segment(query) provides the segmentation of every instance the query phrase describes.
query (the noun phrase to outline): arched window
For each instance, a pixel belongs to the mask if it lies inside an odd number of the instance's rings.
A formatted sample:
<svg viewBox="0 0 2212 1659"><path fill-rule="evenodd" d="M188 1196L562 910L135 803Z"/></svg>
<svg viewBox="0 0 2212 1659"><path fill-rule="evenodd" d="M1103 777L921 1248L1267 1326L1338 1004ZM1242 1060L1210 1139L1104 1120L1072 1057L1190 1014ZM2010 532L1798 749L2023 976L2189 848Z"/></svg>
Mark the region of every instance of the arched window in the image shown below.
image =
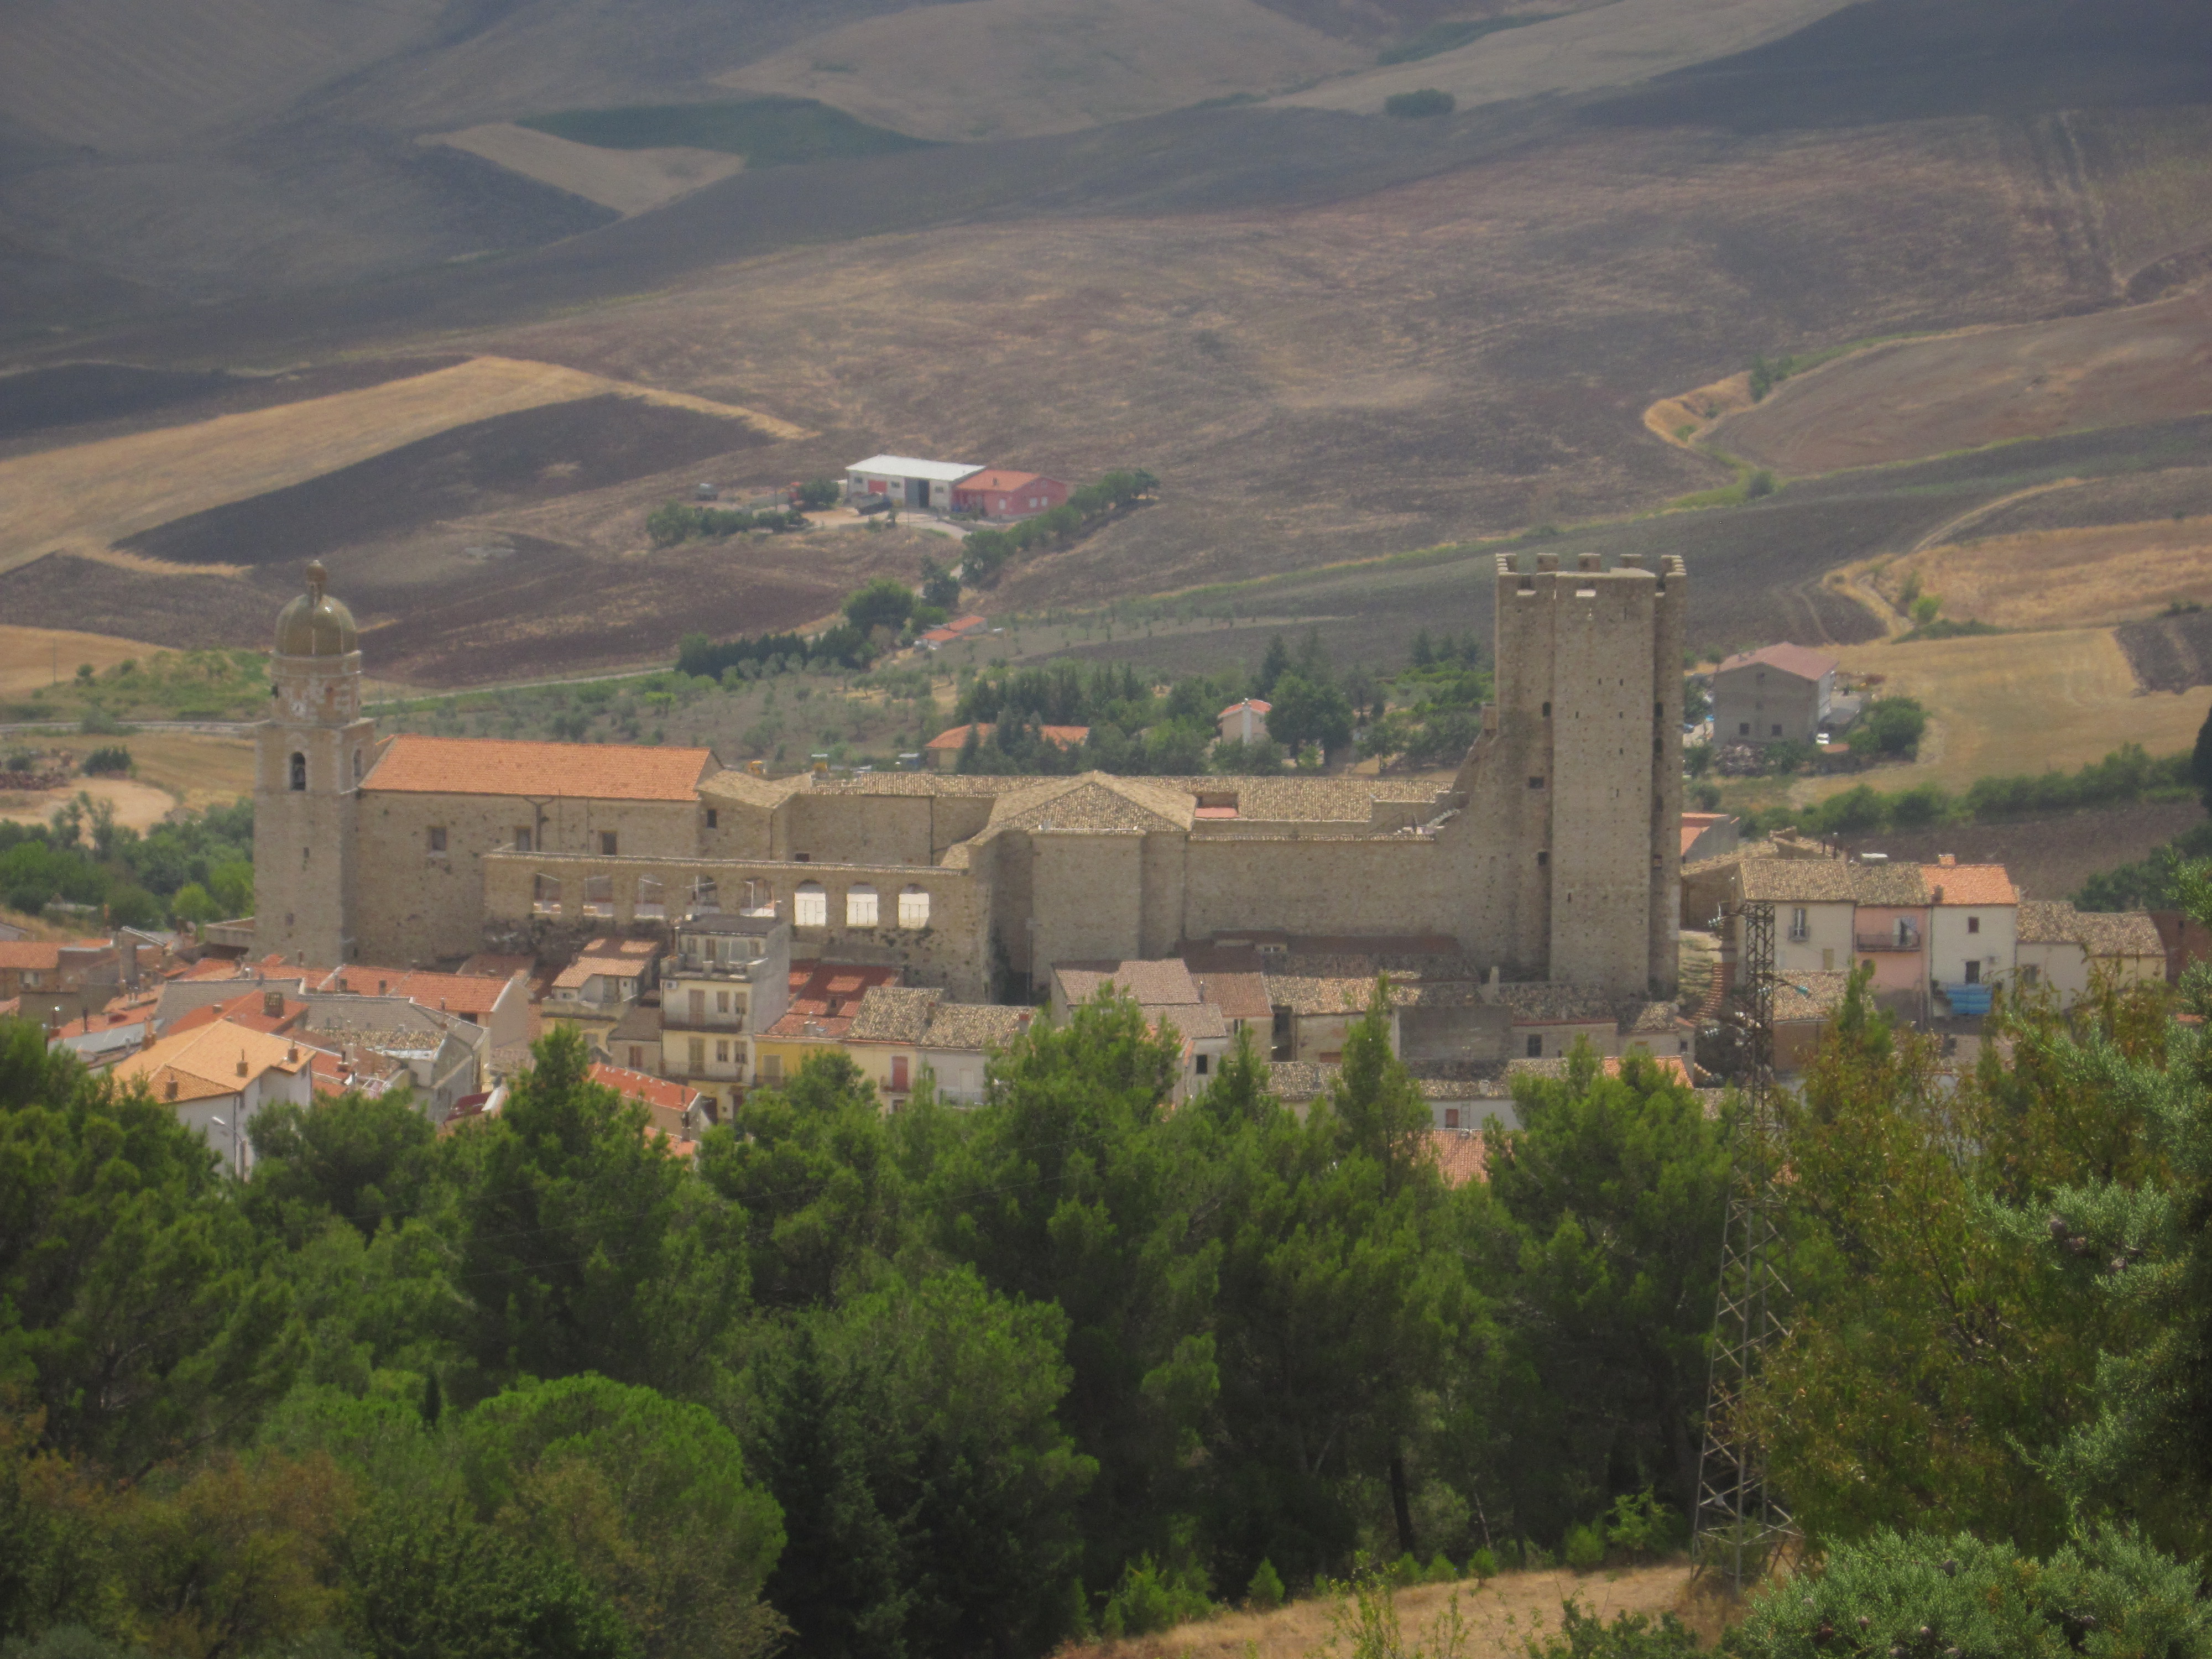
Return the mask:
<svg viewBox="0 0 2212 1659"><path fill-rule="evenodd" d="M357 785L362 781L364 772L363 750L356 746L352 756L352 772L354 782Z"/></svg>
<svg viewBox="0 0 2212 1659"><path fill-rule="evenodd" d="M555 915L560 914L562 901L561 882L558 878L540 873L533 877L532 913L543 915Z"/></svg>
<svg viewBox="0 0 2212 1659"><path fill-rule="evenodd" d="M750 915L770 915L774 914L775 902L771 884L766 879L749 878L744 882L742 912Z"/></svg>
<svg viewBox="0 0 2212 1659"><path fill-rule="evenodd" d="M848 889L846 904L846 926L858 927L874 927L878 923L878 894L872 885L863 884Z"/></svg>
<svg viewBox="0 0 2212 1659"><path fill-rule="evenodd" d="M289 788L294 791L305 791L307 787L307 758L303 752L295 751L289 757Z"/></svg>
<svg viewBox="0 0 2212 1659"><path fill-rule="evenodd" d="M637 884L635 915L640 918L661 919L666 916L663 884L660 881L649 878L640 878Z"/></svg>
<svg viewBox="0 0 2212 1659"><path fill-rule="evenodd" d="M793 926L799 927L820 927L827 926L827 902L826 891L821 884L809 881L799 884L794 894Z"/></svg>
<svg viewBox="0 0 2212 1659"><path fill-rule="evenodd" d="M909 884L899 894L897 907L897 924L901 928L917 929L928 927L931 904L929 893L921 886Z"/></svg>
<svg viewBox="0 0 2212 1659"><path fill-rule="evenodd" d="M695 878L691 892L691 909L694 914L716 914L720 911L718 884L714 878L702 877Z"/></svg>

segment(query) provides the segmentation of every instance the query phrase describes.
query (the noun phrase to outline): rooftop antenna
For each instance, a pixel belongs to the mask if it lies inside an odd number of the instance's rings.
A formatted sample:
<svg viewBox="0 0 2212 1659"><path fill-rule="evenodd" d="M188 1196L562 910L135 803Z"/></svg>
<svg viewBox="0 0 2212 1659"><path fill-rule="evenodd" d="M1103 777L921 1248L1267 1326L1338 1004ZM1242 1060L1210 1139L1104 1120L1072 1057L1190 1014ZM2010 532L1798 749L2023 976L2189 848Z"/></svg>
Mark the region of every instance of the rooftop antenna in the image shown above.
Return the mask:
<svg viewBox="0 0 2212 1659"><path fill-rule="evenodd" d="M1775 908L1771 901L1744 901L1723 910L1737 921L1739 973L1722 1020L1736 1032L1736 1079L1746 1099L1732 1174L1716 1304L1692 1550L1698 1574L1723 1574L1738 1598L1796 1533L1790 1515L1767 1481L1764 1451L1740 1418L1742 1401L1766 1351L1787 1334L1779 1311L1790 1295L1779 1264L1780 1127L1774 1093Z"/></svg>

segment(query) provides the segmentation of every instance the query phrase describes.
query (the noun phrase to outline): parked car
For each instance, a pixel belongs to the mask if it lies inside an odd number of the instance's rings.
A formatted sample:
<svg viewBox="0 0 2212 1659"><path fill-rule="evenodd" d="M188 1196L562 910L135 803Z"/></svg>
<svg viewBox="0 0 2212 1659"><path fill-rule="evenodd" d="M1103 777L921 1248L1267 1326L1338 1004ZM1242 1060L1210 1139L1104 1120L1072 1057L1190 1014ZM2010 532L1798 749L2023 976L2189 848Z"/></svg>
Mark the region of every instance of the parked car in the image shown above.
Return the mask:
<svg viewBox="0 0 2212 1659"><path fill-rule="evenodd" d="M864 516L886 512L891 509L893 504L888 496L882 495L868 495L860 499L854 506L855 514Z"/></svg>

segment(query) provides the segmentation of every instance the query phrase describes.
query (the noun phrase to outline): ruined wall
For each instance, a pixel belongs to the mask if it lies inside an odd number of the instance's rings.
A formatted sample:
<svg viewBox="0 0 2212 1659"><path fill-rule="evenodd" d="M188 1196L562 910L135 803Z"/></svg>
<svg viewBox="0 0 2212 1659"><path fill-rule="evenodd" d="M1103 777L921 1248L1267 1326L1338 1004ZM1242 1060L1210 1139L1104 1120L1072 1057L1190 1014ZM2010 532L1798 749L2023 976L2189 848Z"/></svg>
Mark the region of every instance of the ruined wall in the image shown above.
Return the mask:
<svg viewBox="0 0 2212 1659"><path fill-rule="evenodd" d="M687 893L702 876L715 881L724 908L732 908L750 879L786 919L793 916L793 897L801 884L818 884L824 890L828 921L822 927L792 927L792 958L898 965L914 985L942 987L957 1001L988 1000L990 883L965 870L919 869L896 871L850 865L697 859L606 859L584 855L535 855L501 852L479 860L483 882L482 944L497 948L528 948L569 926L588 877L610 877L616 896L616 914L600 930L623 932L635 919L632 898L641 877L659 880L669 894ZM879 925L872 927L848 927L846 902L849 889L863 883L878 890ZM930 896L929 923L917 929L897 927L897 891L911 884ZM562 905L558 913L540 912L532 902L536 876L544 873L562 881Z"/></svg>
<svg viewBox="0 0 2212 1659"><path fill-rule="evenodd" d="M482 859L514 844L517 829L530 828L538 851L532 855L555 861L596 853L601 832L615 832L620 855L593 874L613 872L634 858L695 857L701 809L692 803L560 799L542 805L512 797L377 791L362 791L357 825L359 957L389 965L421 965L464 957L483 948L483 921L489 914ZM617 918L627 921L638 901L634 876L613 883ZM568 916L580 918L584 891L580 875L573 889L562 888ZM672 884L662 901L673 914L685 900ZM446 852L429 850L431 828L446 830Z"/></svg>

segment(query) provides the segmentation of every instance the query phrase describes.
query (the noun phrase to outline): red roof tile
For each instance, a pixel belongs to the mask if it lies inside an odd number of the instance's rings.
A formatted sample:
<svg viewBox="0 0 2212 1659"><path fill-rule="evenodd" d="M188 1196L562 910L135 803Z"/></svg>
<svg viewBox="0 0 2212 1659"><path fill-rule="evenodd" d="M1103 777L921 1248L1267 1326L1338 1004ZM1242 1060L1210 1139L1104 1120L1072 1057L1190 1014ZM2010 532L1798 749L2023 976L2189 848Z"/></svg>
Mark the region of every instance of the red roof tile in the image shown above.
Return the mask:
<svg viewBox="0 0 2212 1659"><path fill-rule="evenodd" d="M703 1098L700 1093L682 1085L628 1068L595 1062L588 1068L592 1079L630 1098L680 1113L687 1110Z"/></svg>
<svg viewBox="0 0 2212 1659"><path fill-rule="evenodd" d="M699 782L715 766L711 750L702 748L550 743L402 734L392 739L362 784L364 790L511 796L671 801L692 801Z"/></svg>
<svg viewBox="0 0 2212 1659"><path fill-rule="evenodd" d="M1932 903L1946 906L2007 906L2019 903L2019 894L2002 865L1966 865L1938 863L1921 866L1922 876Z"/></svg>
<svg viewBox="0 0 2212 1659"><path fill-rule="evenodd" d="M1784 643L1735 654L1720 663L1719 672L1727 672L1754 665L1773 667L1806 680L1817 680L1838 667L1836 660L1808 647Z"/></svg>

